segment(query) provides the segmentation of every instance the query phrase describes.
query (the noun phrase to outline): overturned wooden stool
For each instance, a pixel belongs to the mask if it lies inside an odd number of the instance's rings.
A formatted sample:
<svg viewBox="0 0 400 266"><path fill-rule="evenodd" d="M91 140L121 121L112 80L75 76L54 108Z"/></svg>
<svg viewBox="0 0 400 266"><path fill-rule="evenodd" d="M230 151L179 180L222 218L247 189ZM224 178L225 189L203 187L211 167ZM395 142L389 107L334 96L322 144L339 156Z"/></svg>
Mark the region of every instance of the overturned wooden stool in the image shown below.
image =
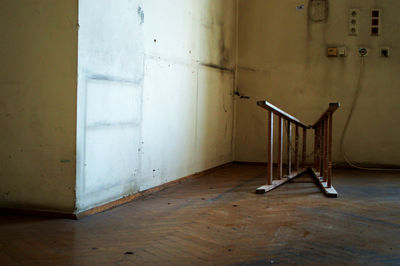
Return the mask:
<svg viewBox="0 0 400 266"><path fill-rule="evenodd" d="M298 176L306 172L310 172L324 192L329 197L337 197L338 194L332 185L332 126L333 114L339 107L340 103L330 103L328 108L322 115L318 121L312 126L306 125L299 120L266 101L258 101L257 105L268 111L268 151L267 174L267 184L256 189L256 194L264 194ZM274 115L278 116L278 158L276 179L273 178L273 124ZM314 165L306 168L307 130L314 130ZM287 131L287 150L286 173L283 175L283 130L285 124ZM300 127L302 130L302 145L301 164L299 153L299 134ZM291 143L292 135L292 128L293 124L295 128L295 142L293 148ZM292 170L292 148L294 153L294 161Z"/></svg>

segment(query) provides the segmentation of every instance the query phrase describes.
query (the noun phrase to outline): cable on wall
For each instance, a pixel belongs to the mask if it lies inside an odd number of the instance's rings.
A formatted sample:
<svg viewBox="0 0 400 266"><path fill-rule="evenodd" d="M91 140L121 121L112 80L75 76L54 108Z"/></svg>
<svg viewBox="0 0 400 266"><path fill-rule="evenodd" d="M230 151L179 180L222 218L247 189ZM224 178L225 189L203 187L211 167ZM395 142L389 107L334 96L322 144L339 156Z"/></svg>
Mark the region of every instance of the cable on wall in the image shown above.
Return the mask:
<svg viewBox="0 0 400 266"><path fill-rule="evenodd" d="M349 125L352 119L355 108L356 108L361 89L361 82L365 66L364 57L365 56L361 56L360 67L356 89L348 117L347 117L345 125L342 132L341 139L340 143L341 153L343 157L346 162L347 163L354 168L363 170L380 171L400 171L400 168L389 168L369 167L365 167L357 164L351 161L348 157L345 152L345 146L344 144L346 135L348 128Z"/></svg>

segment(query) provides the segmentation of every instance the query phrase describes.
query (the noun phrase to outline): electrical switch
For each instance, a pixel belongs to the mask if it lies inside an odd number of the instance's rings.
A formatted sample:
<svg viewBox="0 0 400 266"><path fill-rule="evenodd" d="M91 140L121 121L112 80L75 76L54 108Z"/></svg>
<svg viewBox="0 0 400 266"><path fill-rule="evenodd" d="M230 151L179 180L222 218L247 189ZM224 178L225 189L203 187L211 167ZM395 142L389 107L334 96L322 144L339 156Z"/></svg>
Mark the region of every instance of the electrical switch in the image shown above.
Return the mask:
<svg viewBox="0 0 400 266"><path fill-rule="evenodd" d="M327 48L327 57L346 57L347 55L347 50L345 46L339 46L337 47L331 46Z"/></svg>
<svg viewBox="0 0 400 266"><path fill-rule="evenodd" d="M382 57L386 57L386 58L390 56L390 52L389 47L381 47L380 50L380 56Z"/></svg>
<svg viewBox="0 0 400 266"><path fill-rule="evenodd" d="M337 57L338 55L338 51L337 47L328 47L327 50L327 56L330 57Z"/></svg>
<svg viewBox="0 0 400 266"><path fill-rule="evenodd" d="M338 47L338 56L341 57L346 57L347 55L347 51L346 47L342 46L343 47Z"/></svg>
<svg viewBox="0 0 400 266"><path fill-rule="evenodd" d="M371 23L370 28L371 32L371 36L379 36L381 32L380 28L382 12L380 9L371 9Z"/></svg>

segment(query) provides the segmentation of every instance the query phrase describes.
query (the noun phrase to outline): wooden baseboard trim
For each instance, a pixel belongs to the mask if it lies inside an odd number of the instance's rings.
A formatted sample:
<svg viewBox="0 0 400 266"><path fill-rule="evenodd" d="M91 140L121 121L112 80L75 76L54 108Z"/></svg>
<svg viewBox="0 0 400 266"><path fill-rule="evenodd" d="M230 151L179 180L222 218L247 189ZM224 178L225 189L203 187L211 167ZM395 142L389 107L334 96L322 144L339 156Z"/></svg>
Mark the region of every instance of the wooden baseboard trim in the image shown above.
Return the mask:
<svg viewBox="0 0 400 266"><path fill-rule="evenodd" d="M382 168L391 169L395 170L400 168L400 165L396 165L378 164L363 164L363 166L373 168ZM340 163L334 163L332 166L333 169L350 169L357 170L357 168L355 168L346 163L338 162ZM241 161L235 161L232 163L236 164L249 165L258 165L267 166L267 163L265 162L261 162ZM305 167L311 168L314 166L311 164L306 164ZM275 164L274 162L274 167L277 166L276 162ZM285 167L285 164L282 165Z"/></svg>
<svg viewBox="0 0 400 266"><path fill-rule="evenodd" d="M77 220L87 216L89 216L123 205L143 196L149 195L153 193L157 192L189 180L199 177L203 176L217 170L228 166L233 164L233 162L229 162L222 165L211 168L188 176L183 177L178 179L134 194L99 206L93 208L82 212L64 212L44 210L29 209L17 208L4 207L0 207L0 213L14 214L21 215L26 215L57 218L62 219L68 219Z"/></svg>
<svg viewBox="0 0 400 266"><path fill-rule="evenodd" d="M361 166L369 168L380 168L391 169L395 170L400 169L400 165L384 164L376 164L360 163ZM336 163L331 166L335 169L348 169L359 170L363 170L361 169L355 168L347 163L339 162L340 163ZM379 171L379 169L376 170Z"/></svg>
<svg viewBox="0 0 400 266"><path fill-rule="evenodd" d="M47 210L29 209L17 208L13 208L3 207L1 208L0 209L0 213L18 215L25 215L42 217L46 217L62 219L68 219L77 220L77 215L72 212L51 211Z"/></svg>
<svg viewBox="0 0 400 266"><path fill-rule="evenodd" d="M259 162L243 161L235 161L232 163L242 165L261 165L266 166L267 164L267 162Z"/></svg>
<svg viewBox="0 0 400 266"><path fill-rule="evenodd" d="M79 219L99 213L128 203L136 199L165 189L181 183L210 173L233 164L233 162L229 162L222 165L211 168L191 175L183 177L173 181L142 191L126 197L95 207L85 211L81 212L75 214L77 220Z"/></svg>

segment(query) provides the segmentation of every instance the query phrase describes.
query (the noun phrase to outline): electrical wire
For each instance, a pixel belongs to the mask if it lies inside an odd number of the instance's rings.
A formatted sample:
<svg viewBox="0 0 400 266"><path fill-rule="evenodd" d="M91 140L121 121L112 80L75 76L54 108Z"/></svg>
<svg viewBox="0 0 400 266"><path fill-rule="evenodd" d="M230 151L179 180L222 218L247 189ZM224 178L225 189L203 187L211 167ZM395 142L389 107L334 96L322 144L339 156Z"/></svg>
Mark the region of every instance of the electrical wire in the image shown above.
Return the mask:
<svg viewBox="0 0 400 266"><path fill-rule="evenodd" d="M340 143L341 153L343 157L346 162L347 163L354 168L363 170L378 171L400 171L400 168L387 168L371 167L367 167L360 165L358 165L350 160L346 154L345 151L345 146L344 144L346 135L348 128L349 125L352 119L355 108L357 105L358 100L361 89L361 82L363 75L365 66L364 57L365 56L361 56L360 68L359 73L355 94L353 99L349 114L346 120L345 125L342 132L341 139Z"/></svg>

